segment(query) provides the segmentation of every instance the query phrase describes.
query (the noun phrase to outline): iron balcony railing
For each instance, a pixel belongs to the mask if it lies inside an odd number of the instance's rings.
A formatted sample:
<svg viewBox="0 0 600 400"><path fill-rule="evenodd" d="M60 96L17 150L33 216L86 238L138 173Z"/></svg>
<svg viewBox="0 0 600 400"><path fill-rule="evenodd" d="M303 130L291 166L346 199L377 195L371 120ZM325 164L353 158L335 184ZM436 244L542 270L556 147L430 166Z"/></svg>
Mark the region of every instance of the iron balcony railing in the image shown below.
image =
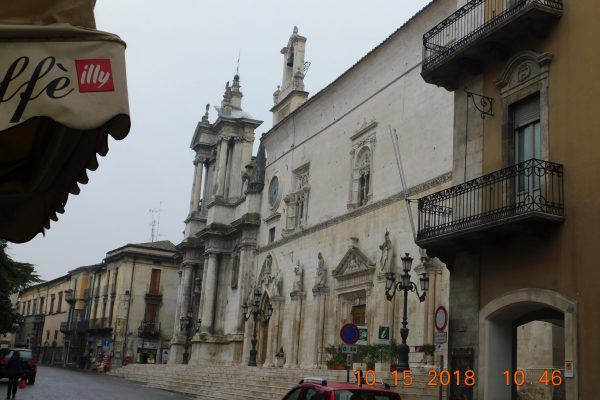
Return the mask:
<svg viewBox="0 0 600 400"><path fill-rule="evenodd" d="M138 336L146 338L156 338L160 337L160 322L145 321L141 321L140 325L138 329Z"/></svg>
<svg viewBox="0 0 600 400"><path fill-rule="evenodd" d="M451 54L469 45L522 13L527 9L535 8L544 9L554 12L563 12L563 0L471 0L433 28L424 34L423 39L424 50L422 67L423 71L428 70Z"/></svg>
<svg viewBox="0 0 600 400"><path fill-rule="evenodd" d="M431 239L454 235L459 232L483 229L491 225L499 225L534 214L551 219L561 220L564 216L563 165L537 159L531 159L432 194L418 199L418 225L417 242L422 244Z"/></svg>

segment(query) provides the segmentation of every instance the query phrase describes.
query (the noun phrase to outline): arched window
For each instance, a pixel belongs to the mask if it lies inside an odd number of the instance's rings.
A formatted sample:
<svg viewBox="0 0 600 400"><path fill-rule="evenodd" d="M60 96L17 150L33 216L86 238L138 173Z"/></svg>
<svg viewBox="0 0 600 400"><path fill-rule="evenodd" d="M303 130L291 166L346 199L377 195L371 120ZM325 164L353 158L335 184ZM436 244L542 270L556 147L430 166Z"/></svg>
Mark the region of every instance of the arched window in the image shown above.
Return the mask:
<svg viewBox="0 0 600 400"><path fill-rule="evenodd" d="M352 203L357 207L363 206L369 202L372 196L372 162L371 151L369 147L365 146L359 151L355 160L353 171L353 196Z"/></svg>

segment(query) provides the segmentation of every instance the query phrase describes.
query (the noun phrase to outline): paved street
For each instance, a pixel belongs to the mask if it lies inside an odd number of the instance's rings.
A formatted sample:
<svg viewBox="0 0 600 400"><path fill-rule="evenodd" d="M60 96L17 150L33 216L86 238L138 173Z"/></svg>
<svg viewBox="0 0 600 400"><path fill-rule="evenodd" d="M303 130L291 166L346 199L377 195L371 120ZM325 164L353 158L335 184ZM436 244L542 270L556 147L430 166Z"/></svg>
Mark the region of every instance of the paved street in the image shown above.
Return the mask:
<svg viewBox="0 0 600 400"><path fill-rule="evenodd" d="M107 375L52 367L39 366L35 384L17 392L16 400L86 400L90 399L133 400L139 399L150 400L188 400L190 397L158 389L150 388L138 383ZM0 382L0 399L4 399L7 388L7 380L3 378Z"/></svg>

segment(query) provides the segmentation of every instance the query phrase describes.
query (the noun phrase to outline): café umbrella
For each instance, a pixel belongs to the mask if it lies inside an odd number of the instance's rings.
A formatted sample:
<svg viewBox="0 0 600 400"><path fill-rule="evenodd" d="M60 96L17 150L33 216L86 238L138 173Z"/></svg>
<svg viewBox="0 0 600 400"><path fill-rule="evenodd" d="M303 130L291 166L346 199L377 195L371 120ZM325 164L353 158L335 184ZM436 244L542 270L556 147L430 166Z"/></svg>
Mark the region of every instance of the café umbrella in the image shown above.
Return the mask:
<svg viewBox="0 0 600 400"><path fill-rule="evenodd" d="M109 135L118 140L127 136L130 126L124 53L126 44L116 35L96 30L93 15L94 0L23 0L2 8L0 12L0 238L19 243L27 241L50 227L50 221L57 221L57 214L63 213L69 194L80 194L80 185L88 182L87 170L95 170L98 166L97 155L107 155Z"/></svg>

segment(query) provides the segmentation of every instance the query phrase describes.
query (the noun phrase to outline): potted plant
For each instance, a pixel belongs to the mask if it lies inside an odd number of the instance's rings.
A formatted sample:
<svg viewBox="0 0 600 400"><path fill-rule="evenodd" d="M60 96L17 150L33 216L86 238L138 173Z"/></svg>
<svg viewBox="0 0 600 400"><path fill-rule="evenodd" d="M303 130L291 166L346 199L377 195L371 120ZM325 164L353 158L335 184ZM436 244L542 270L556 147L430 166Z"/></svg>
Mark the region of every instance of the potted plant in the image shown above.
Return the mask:
<svg viewBox="0 0 600 400"><path fill-rule="evenodd" d="M424 344L421 348L422 352L424 353L423 357L422 362L427 364L432 362L433 360L433 356L435 352L435 345L431 344Z"/></svg>
<svg viewBox="0 0 600 400"><path fill-rule="evenodd" d="M283 350L283 348L282 346L276 354L275 353L276 361L275 366L279 368L283 367L284 364L285 354Z"/></svg>
<svg viewBox="0 0 600 400"><path fill-rule="evenodd" d="M332 346L327 346L325 350L328 357L327 362L327 368L333 370L344 370L346 367L345 362L346 358L342 352L340 347Z"/></svg>

